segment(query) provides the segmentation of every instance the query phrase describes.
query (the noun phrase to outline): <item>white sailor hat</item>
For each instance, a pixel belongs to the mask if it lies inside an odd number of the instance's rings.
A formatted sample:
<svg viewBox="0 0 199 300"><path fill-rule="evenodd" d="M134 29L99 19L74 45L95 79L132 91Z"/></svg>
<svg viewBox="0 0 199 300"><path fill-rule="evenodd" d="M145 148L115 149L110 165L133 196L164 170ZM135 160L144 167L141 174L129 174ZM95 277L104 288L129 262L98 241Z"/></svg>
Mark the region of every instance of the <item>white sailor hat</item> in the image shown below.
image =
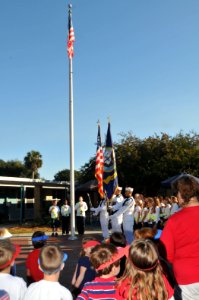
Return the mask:
<svg viewBox="0 0 199 300"><path fill-rule="evenodd" d="M123 188L118 186L117 189L121 191L122 189Z"/></svg>
<svg viewBox="0 0 199 300"><path fill-rule="evenodd" d="M126 187L125 190L127 192L131 192L132 193L133 192L133 188L131 187Z"/></svg>

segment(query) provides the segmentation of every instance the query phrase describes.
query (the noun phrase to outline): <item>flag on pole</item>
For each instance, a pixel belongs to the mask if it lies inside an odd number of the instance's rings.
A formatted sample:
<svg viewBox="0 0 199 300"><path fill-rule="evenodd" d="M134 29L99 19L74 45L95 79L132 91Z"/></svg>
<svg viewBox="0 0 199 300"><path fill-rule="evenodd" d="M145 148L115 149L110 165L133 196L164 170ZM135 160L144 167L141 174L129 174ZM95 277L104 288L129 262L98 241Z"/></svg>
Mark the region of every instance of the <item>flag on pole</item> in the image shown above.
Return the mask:
<svg viewBox="0 0 199 300"><path fill-rule="evenodd" d="M98 182L98 191L100 195L101 199L102 198L104 197L103 186L103 170L104 162L103 151L101 142L100 125L98 122L98 127L97 144L96 161L95 172L95 176Z"/></svg>
<svg viewBox="0 0 199 300"><path fill-rule="evenodd" d="M106 191L107 197L110 201L111 200L118 186L118 179L116 167L116 163L115 154L113 146L112 141L110 126L110 121L108 124L108 127L106 139L106 144L104 154L104 169L103 182L104 190Z"/></svg>
<svg viewBox="0 0 199 300"><path fill-rule="evenodd" d="M72 19L72 10L71 12L72 5L69 5L69 9L68 22L68 32L67 49L69 59L73 59L72 58L74 55L74 51L73 44L75 40L74 29L73 30Z"/></svg>

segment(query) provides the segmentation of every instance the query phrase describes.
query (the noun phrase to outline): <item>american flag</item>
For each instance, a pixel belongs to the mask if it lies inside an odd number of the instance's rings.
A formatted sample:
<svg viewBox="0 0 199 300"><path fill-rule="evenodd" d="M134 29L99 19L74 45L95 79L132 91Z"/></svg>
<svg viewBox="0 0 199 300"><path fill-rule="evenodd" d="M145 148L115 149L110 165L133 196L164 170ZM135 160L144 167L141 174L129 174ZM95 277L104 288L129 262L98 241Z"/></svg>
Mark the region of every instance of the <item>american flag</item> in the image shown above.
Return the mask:
<svg viewBox="0 0 199 300"><path fill-rule="evenodd" d="M72 58L74 55L74 51L73 44L75 40L74 29L73 30L72 19L72 13L71 9L72 7L73 6L69 5L69 9L68 22L68 32L67 49L69 59L73 59Z"/></svg>
<svg viewBox="0 0 199 300"><path fill-rule="evenodd" d="M95 176L98 182L98 191L100 195L101 198L104 198L103 185L103 176L104 160L103 151L101 143L100 125L101 124L98 124L98 128L97 143L96 161L95 172Z"/></svg>

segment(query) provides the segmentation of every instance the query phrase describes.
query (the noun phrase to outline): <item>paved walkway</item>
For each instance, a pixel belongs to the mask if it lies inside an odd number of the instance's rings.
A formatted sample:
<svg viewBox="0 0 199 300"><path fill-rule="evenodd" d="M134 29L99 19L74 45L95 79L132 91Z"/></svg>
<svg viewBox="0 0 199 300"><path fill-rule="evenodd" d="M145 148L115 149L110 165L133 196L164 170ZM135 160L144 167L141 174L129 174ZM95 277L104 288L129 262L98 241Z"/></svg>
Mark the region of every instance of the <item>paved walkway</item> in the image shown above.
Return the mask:
<svg viewBox="0 0 199 300"><path fill-rule="evenodd" d="M50 236L47 243L50 244L57 244L68 254L68 258L65 264L63 271L61 272L60 281L61 284L70 289L71 287L71 281L73 274L78 258L81 249L81 245L82 237L78 236L76 240L72 240L68 239L68 236L63 236L59 235L58 237L52 237ZM26 282L26 272L25 263L28 253L33 249L32 245L31 240L32 233L28 234L13 235L12 242L17 244L21 246L22 250L19 256L16 260L17 270L17 275L24 278ZM101 232L97 230L91 230L85 232L84 237L91 236L95 236L98 240L102 240Z"/></svg>

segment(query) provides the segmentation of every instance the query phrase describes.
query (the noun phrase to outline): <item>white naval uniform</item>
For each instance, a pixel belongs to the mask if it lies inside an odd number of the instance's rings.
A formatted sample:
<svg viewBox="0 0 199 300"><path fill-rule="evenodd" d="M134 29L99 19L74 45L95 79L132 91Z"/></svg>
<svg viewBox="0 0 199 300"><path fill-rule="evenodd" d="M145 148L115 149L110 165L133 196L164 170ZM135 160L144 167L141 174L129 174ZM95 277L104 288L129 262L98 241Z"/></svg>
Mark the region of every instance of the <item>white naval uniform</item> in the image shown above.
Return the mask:
<svg viewBox="0 0 199 300"><path fill-rule="evenodd" d="M121 193L120 195L116 195L112 200L112 204L113 203L115 204L111 206L111 208L113 212L111 219L112 233L117 232L122 232L122 227L123 218L123 214L121 214L117 216L116 213L121 207L124 199Z"/></svg>
<svg viewBox="0 0 199 300"><path fill-rule="evenodd" d="M119 210L112 216L110 216L111 221L113 217L117 217L122 214L123 216L123 228L124 234L126 238L128 244L132 244L131 243L133 240L133 233L134 219L133 215L135 203L135 201L133 197L129 197L125 199L124 199Z"/></svg>
<svg viewBox="0 0 199 300"><path fill-rule="evenodd" d="M96 208L91 208L91 212L92 210L94 213L94 215L96 215L100 214L100 223L102 231L103 238L105 239L109 238L109 234L108 225L109 216L107 210L106 200L101 200L99 206Z"/></svg>

